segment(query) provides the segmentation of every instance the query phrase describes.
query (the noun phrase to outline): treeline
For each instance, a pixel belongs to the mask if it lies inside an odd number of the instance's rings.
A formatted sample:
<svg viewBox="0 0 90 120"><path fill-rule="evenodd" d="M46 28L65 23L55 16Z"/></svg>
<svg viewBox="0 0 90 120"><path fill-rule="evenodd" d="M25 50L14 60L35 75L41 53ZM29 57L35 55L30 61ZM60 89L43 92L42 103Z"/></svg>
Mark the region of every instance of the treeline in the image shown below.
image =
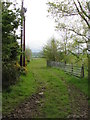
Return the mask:
<svg viewBox="0 0 90 120"><path fill-rule="evenodd" d="M43 55L47 60L51 61L64 62L66 64L77 64L79 66L81 66L83 63L86 68L88 64L87 53L82 51L79 51L77 47L79 45L77 44L69 44L61 43L62 40L57 40L54 38L52 38L48 41L47 46L46 44L43 48ZM76 47L73 49L72 51L72 47Z"/></svg>
<svg viewBox="0 0 90 120"><path fill-rule="evenodd" d="M21 27L21 12L20 8L16 8L15 6L16 5L11 2L2 2L2 81L3 89L5 89L9 87L11 85L15 84L19 79L19 77L21 73L26 74L26 68L20 66L20 56L21 54L25 54L26 53L21 53L21 49L18 43L18 41L21 39L21 35L20 35L16 32L19 27ZM26 65L27 63L27 61L28 63L30 58L29 55L30 51L31 53L30 49L27 49L26 54L26 62L27 60Z"/></svg>

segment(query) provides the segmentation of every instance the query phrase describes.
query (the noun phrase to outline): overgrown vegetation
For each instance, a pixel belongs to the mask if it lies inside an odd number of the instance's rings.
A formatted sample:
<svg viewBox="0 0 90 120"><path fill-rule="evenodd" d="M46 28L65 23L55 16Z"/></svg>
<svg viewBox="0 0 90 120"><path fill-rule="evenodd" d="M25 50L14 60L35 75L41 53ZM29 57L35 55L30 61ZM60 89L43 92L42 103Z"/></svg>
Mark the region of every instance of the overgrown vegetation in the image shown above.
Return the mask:
<svg viewBox="0 0 90 120"><path fill-rule="evenodd" d="M5 88L11 85L12 84L13 84L17 81L19 74L19 72L15 66L17 59L17 57L19 53L19 46L17 41L18 37L16 34L16 29L17 31L19 24L20 26L20 10L15 8L14 10L11 10L10 7L13 6L13 3L9 2L2 2L2 79L3 83L2 81L3 88Z"/></svg>
<svg viewBox="0 0 90 120"><path fill-rule="evenodd" d="M21 53L20 47L18 43L18 40L21 39L20 34L19 36L17 32L16 34L17 29L21 26L21 19L22 21L21 14L21 10L18 8L16 8L14 3L10 2L2 2L2 81L3 89L6 89L12 85L13 85L18 81L21 74L26 75L27 73L27 69L25 67L21 66L20 65L20 58L19 58L21 54L25 54L26 56L25 66L27 66L27 61L29 64L31 57L31 50L28 48L27 48L25 53Z"/></svg>
<svg viewBox="0 0 90 120"><path fill-rule="evenodd" d="M2 106L2 111L3 115L5 115L11 112L13 112L11 111L15 108L22 102L27 98L32 95L32 94L36 92L37 87L36 86L35 80L32 73L30 66L30 65L29 63L26 69L28 69L26 77L25 75L21 75L20 79L15 85L11 86L6 90L8 91L3 91L2 98L3 103Z"/></svg>

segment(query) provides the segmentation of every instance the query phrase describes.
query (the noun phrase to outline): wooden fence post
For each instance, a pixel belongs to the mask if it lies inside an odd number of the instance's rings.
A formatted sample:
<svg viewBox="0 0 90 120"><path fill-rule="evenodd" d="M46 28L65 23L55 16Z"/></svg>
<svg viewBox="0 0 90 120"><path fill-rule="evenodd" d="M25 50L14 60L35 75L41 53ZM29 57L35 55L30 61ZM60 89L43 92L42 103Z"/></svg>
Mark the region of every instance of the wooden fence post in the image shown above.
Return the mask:
<svg viewBox="0 0 90 120"><path fill-rule="evenodd" d="M71 72L73 75L73 62L71 65Z"/></svg>
<svg viewBox="0 0 90 120"><path fill-rule="evenodd" d="M82 63L81 72L81 77L84 78L84 65Z"/></svg>

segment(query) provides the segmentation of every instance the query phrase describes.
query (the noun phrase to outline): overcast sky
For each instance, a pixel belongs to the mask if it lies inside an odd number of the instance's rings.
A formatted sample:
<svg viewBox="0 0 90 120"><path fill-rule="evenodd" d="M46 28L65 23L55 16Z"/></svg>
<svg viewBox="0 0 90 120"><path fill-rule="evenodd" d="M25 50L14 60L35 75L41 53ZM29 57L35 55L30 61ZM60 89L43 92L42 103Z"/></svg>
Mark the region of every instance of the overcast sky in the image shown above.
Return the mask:
<svg viewBox="0 0 90 120"><path fill-rule="evenodd" d="M26 46L30 47L32 51L36 51L41 50L44 45L45 44L46 44L48 40L52 37L53 37L57 36L56 37L59 35L55 32L54 28L55 29L54 25L55 26L53 19L52 19L49 17L47 17L48 13L47 10L47 6L46 4L48 0L24 0L24 5L27 9L26 18Z"/></svg>

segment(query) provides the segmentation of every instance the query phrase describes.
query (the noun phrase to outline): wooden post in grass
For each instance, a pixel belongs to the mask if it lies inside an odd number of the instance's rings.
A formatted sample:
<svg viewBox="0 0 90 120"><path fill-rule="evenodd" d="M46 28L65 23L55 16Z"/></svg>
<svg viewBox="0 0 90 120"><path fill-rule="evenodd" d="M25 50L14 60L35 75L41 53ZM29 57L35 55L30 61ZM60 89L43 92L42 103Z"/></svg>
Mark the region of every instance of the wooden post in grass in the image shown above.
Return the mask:
<svg viewBox="0 0 90 120"><path fill-rule="evenodd" d="M81 72L81 77L84 78L84 65L82 63Z"/></svg>
<svg viewBox="0 0 90 120"><path fill-rule="evenodd" d="M73 75L73 62L71 65L71 72Z"/></svg>
<svg viewBox="0 0 90 120"><path fill-rule="evenodd" d="M27 10L28 9L24 8L24 0L22 0L21 13L21 52L20 61L20 65L25 67L25 18L25 14ZM23 52L24 54L22 54Z"/></svg>
<svg viewBox="0 0 90 120"><path fill-rule="evenodd" d="M24 53L23 58L23 65L25 68L25 15L24 18L24 39L23 43L24 41L23 45L23 49Z"/></svg>
<svg viewBox="0 0 90 120"><path fill-rule="evenodd" d="M23 42L23 38L22 40L23 36L22 38L23 34L23 0L22 0L21 11L21 49L20 62L20 66L24 65L22 64L23 62L23 54L22 56L23 50L23 44L22 46Z"/></svg>
<svg viewBox="0 0 90 120"><path fill-rule="evenodd" d="M25 68L25 14L27 10L24 6L23 9L23 53L24 51L23 58L23 65ZM25 0L23 0L23 1L24 1Z"/></svg>

